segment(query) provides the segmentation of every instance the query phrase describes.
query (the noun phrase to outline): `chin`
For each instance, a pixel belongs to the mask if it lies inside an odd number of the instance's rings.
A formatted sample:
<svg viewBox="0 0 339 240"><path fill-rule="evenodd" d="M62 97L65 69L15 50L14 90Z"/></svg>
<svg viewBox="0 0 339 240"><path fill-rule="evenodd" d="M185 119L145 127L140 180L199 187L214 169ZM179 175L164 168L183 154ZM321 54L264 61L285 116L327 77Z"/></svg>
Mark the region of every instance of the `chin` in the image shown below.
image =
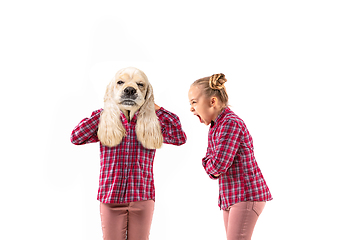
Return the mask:
<svg viewBox="0 0 339 240"><path fill-rule="evenodd" d="M134 103L133 104L131 103L121 103L120 105L119 103L119 108L122 110L138 110L140 107L138 104Z"/></svg>

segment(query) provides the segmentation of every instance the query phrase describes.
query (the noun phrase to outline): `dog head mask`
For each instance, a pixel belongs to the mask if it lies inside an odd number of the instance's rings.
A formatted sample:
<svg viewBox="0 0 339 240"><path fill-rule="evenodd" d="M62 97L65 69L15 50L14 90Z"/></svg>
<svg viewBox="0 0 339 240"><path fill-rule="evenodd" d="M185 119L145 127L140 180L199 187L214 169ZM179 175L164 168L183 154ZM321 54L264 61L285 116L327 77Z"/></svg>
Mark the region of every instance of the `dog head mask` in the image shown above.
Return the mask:
<svg viewBox="0 0 339 240"><path fill-rule="evenodd" d="M108 84L104 99L104 109L101 114L99 124L98 133L98 137L101 143L106 146L113 147L119 144L122 140L126 133L126 131L120 119L120 109L126 117L129 122L138 110L136 127L136 133L138 141L146 148L151 149L156 149L161 147L163 140L160 124L156 115L154 105L154 100L153 89L146 75L141 70L131 67L130 67L119 70L116 74L114 79Z"/></svg>

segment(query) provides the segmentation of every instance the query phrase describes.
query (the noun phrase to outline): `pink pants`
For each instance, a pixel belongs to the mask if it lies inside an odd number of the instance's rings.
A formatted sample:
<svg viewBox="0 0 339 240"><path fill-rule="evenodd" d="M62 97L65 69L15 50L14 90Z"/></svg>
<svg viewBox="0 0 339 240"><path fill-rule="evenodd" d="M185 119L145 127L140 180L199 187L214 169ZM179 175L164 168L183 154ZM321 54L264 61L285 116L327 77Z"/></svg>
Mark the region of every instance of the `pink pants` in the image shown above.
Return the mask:
<svg viewBox="0 0 339 240"><path fill-rule="evenodd" d="M154 200L148 200L146 201L142 201L134 202L123 204L110 204L100 203L101 222L102 222L103 239L106 240L148 240L149 238L150 231L154 209Z"/></svg>
<svg viewBox="0 0 339 240"><path fill-rule="evenodd" d="M250 201L246 202L240 202L235 204L231 206L225 211L223 211L224 222L227 236L227 240L250 240L256 223L259 216L263 210L265 206L266 202L257 202Z"/></svg>

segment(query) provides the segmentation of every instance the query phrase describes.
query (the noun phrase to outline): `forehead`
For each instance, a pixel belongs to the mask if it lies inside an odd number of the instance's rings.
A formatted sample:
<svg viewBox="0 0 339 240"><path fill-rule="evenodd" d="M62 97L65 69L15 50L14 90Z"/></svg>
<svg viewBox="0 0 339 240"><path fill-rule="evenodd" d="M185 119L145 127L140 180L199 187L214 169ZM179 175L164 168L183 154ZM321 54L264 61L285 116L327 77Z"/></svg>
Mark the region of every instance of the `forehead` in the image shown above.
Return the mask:
<svg viewBox="0 0 339 240"><path fill-rule="evenodd" d="M119 80L130 81L145 82L145 80L141 75L137 73L131 74L125 73L121 73L118 77Z"/></svg>
<svg viewBox="0 0 339 240"><path fill-rule="evenodd" d="M190 101L194 99L198 99L199 98L203 95L203 91L202 91L201 87L193 85L194 86L191 86L189 90L188 95Z"/></svg>

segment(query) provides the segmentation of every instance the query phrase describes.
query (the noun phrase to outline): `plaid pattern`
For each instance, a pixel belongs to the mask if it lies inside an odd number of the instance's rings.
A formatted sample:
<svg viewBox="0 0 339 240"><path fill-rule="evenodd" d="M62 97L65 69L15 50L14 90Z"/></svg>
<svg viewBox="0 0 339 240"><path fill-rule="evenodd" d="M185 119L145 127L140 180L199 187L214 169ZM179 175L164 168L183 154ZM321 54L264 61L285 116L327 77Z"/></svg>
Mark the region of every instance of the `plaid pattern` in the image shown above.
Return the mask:
<svg viewBox="0 0 339 240"><path fill-rule="evenodd" d="M97 199L103 203L126 203L145 200L155 199L155 195L153 173L153 162L156 149L145 149L137 139L135 128L137 116L135 115L129 124L123 113L121 113L121 119L127 133L120 144L112 148L100 144L100 156L101 162L99 186ZM162 108L156 111L161 127L163 135L164 143L176 145L183 145L186 141L186 136L181 126L179 118L174 114ZM102 109L93 112L90 118L83 119L74 129L71 135L71 141L73 144L80 145L99 141L97 134L99 120Z"/></svg>
<svg viewBox="0 0 339 240"><path fill-rule="evenodd" d="M208 136L208 147L206 155L202 160L203 166L208 175L213 179L219 178L219 199L218 204L221 209L225 210L230 206L236 203L244 201L268 201L273 199L255 159L253 149L253 140L244 122L227 107L222 112L211 125ZM217 178L212 175L221 175Z"/></svg>

